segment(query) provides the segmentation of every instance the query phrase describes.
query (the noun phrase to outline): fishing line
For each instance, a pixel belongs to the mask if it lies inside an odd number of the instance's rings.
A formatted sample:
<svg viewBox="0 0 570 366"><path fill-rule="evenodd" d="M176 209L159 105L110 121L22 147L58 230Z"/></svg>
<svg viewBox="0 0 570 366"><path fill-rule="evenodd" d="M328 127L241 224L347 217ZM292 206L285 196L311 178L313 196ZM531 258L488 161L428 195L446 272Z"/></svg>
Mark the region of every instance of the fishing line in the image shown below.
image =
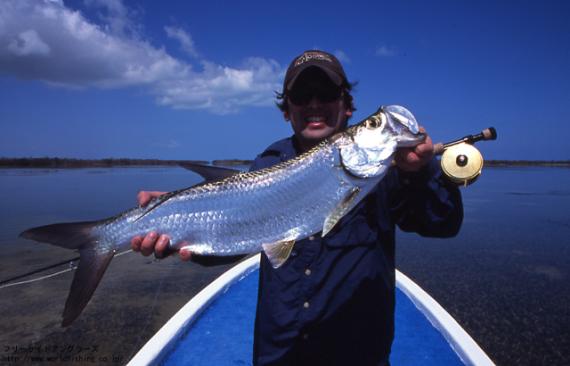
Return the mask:
<svg viewBox="0 0 570 366"><path fill-rule="evenodd" d="M57 276L57 275L65 273L70 271L76 268L77 267L72 267L55 273L28 280L19 282L12 283L0 286L0 290L1 289L18 285L20 285L35 282L49 278Z"/></svg>
<svg viewBox="0 0 570 366"><path fill-rule="evenodd" d="M18 285L21 285L35 282L50 278L76 269L77 265L73 264L81 257L78 256L71 259L56 263L49 266L45 267L20 275L11 278L0 282L0 289L2 289ZM22 278L59 266L63 265L68 263L71 267L63 270L50 274L32 279L18 282L9 283L16 280ZM132 249L116 254L115 257L118 257L124 254L128 253L132 251Z"/></svg>
<svg viewBox="0 0 570 366"><path fill-rule="evenodd" d="M175 267L171 264L162 276L155 292L150 309L147 313L147 319L142 330L138 332L138 337L132 348L128 360L132 359L135 354L139 351L142 346L141 344L141 340L147 329L152 320L153 312L156 306L158 299L162 292L164 282L167 277L171 275L171 271ZM161 259L155 259L155 261L161 261Z"/></svg>
<svg viewBox="0 0 570 366"><path fill-rule="evenodd" d="M10 282L41 272L48 270L52 268L60 266L69 263L71 267L72 265L73 267L73 262L78 260L80 257L78 256L73 258L53 264L33 271L4 280L0 282L0 286ZM1 286L0 288L2 288L5 286Z"/></svg>

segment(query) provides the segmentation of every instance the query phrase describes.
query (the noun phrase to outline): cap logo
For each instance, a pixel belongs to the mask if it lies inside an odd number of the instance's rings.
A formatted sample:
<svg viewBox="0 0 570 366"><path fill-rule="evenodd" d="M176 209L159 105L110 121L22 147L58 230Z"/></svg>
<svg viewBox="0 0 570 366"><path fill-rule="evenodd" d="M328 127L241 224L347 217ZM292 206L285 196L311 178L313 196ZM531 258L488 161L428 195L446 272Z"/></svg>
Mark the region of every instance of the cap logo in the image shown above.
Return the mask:
<svg viewBox="0 0 570 366"><path fill-rule="evenodd" d="M307 52L300 56L295 62L294 66L296 67L305 63L312 60L325 61L332 63L333 61L330 57L324 54L316 52Z"/></svg>

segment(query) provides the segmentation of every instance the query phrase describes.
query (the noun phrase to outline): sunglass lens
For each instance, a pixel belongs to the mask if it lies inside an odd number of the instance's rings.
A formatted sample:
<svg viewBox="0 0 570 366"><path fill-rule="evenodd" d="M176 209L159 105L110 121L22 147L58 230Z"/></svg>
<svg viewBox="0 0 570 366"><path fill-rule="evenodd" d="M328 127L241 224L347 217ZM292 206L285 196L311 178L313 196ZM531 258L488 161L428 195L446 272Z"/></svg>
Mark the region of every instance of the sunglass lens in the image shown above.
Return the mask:
<svg viewBox="0 0 570 366"><path fill-rule="evenodd" d="M289 96L291 102L296 105L306 105L314 98L318 99L321 103L328 103L333 102L339 99L341 95L341 90L337 88L308 89L301 88L291 92Z"/></svg>
<svg viewBox="0 0 570 366"><path fill-rule="evenodd" d="M326 103L334 102L334 101L338 100L341 94L340 89L336 88L328 88L330 89L325 89L321 91L320 95L317 95L317 97L321 102Z"/></svg>
<svg viewBox="0 0 570 366"><path fill-rule="evenodd" d="M297 105L305 105L309 103L313 96L312 93L308 92L305 90L296 90L298 91L291 92L289 96L290 101L294 104Z"/></svg>

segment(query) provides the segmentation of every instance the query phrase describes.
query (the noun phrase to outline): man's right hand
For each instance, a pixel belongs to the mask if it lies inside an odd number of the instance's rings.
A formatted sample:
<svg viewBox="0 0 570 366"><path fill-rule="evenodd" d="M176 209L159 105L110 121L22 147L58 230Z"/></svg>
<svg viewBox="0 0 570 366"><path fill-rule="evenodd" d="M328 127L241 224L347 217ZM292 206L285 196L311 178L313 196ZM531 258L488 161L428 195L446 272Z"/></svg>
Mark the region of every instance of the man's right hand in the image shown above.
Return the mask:
<svg viewBox="0 0 570 366"><path fill-rule="evenodd" d="M133 251L140 252L144 256L148 256L154 253L156 258L163 258L169 254L170 248L169 246L170 242L170 238L166 235L157 233L153 231L148 233L144 237L139 235L132 238L131 241L131 247ZM152 199L160 196L168 192L154 191L140 191L137 196L137 200L140 206L143 207L147 205ZM180 257L183 261L187 261L191 259L191 251L182 249L178 251Z"/></svg>

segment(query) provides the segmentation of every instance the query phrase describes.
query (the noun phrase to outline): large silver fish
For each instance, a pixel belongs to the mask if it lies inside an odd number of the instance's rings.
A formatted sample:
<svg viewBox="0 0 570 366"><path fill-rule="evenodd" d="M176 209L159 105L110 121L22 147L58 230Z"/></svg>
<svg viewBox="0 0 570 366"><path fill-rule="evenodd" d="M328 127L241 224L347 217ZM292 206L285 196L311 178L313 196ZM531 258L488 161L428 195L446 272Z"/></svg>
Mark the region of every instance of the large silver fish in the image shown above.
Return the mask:
<svg viewBox="0 0 570 366"><path fill-rule="evenodd" d="M185 189L166 194L152 201L145 207L138 207L102 221L54 224L30 229L20 235L26 238L80 251L80 260L65 307L62 325L66 326L76 319L87 304L116 251L129 247L131 237L154 231L170 235L173 250L183 245L198 255L229 256L265 251L274 268L286 262L295 241L321 232L324 237L343 216L362 200L383 177L390 166L396 148L418 145L426 136L419 132L417 121L408 110L399 106L386 106L361 122L325 140L309 151L293 159L259 171L236 174L214 182L207 182Z"/></svg>

